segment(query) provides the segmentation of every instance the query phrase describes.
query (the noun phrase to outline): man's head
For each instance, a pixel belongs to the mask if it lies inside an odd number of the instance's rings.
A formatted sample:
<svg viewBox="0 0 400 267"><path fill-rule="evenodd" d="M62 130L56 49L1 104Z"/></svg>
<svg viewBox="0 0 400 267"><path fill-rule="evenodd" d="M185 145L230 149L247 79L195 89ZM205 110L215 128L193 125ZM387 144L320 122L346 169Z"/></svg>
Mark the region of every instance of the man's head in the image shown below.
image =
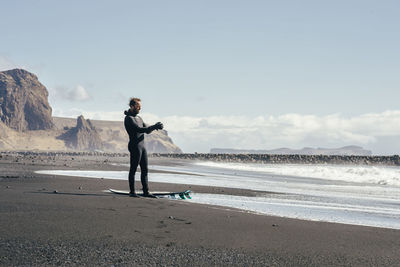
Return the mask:
<svg viewBox="0 0 400 267"><path fill-rule="evenodd" d="M131 98L129 104L131 112L138 114L140 112L141 108L141 99L137 98Z"/></svg>

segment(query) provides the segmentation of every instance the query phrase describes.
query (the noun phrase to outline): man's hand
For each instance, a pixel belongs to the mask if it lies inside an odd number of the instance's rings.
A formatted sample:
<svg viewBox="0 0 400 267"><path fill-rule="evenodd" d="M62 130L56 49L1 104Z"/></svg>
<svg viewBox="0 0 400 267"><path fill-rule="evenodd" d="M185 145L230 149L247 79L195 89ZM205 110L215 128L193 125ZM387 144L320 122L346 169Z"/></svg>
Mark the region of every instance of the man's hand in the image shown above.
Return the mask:
<svg viewBox="0 0 400 267"><path fill-rule="evenodd" d="M160 122L158 122L154 125L156 130L160 130L163 129L163 124Z"/></svg>
<svg viewBox="0 0 400 267"><path fill-rule="evenodd" d="M148 132L147 132L148 134L155 130L159 130L163 129L163 124L161 122L157 122L157 123L153 125L148 128Z"/></svg>

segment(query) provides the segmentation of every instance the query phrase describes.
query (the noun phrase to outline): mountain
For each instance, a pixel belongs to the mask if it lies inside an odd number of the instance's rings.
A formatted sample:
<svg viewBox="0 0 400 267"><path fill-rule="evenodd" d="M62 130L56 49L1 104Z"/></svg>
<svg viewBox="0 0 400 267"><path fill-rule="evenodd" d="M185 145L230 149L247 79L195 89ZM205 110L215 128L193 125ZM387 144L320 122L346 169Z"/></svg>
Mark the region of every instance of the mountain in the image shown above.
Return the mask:
<svg viewBox="0 0 400 267"><path fill-rule="evenodd" d="M36 75L22 69L14 69L11 70L0 72L0 119L4 124L13 129L18 131L35 130L45 130L53 128L52 110L48 102L48 91L39 81Z"/></svg>
<svg viewBox="0 0 400 267"><path fill-rule="evenodd" d="M128 137L122 122L97 121L87 120L82 116L75 119L52 117L52 109L48 102L48 91L39 81L36 75L22 69L14 69L0 72L0 150L26 150L63 151L67 150L80 151L87 151L100 150L108 152L127 152ZM167 131L161 130L145 136L145 142L150 153L182 153L181 149L175 145L168 135Z"/></svg>
<svg viewBox="0 0 400 267"><path fill-rule="evenodd" d="M107 151L126 152L129 138L124 127L124 123L120 121L89 120L98 133L103 143L103 150ZM168 132L164 130L157 131L154 131L150 134L145 134L145 144L149 153L182 153L182 150L178 146L173 143L172 139L168 136ZM61 131L66 129L69 130L75 127L76 121L75 119L69 118L54 117L55 128Z"/></svg>
<svg viewBox="0 0 400 267"><path fill-rule="evenodd" d="M291 154L308 155L354 155L367 156L372 154L371 150L366 150L361 147L357 146L347 146L339 148L318 148L304 147L306 148L295 150L297 149L282 148L270 150L256 150L236 149L212 148L209 153L216 154L278 154L287 155Z"/></svg>
<svg viewBox="0 0 400 267"><path fill-rule="evenodd" d="M63 133L54 129L48 130L41 130L27 131L21 132L10 128L0 121L0 150L6 150L13 151L11 150L26 151L39 150L44 151L53 150L61 151L69 149L66 146L64 141L56 138Z"/></svg>
<svg viewBox="0 0 400 267"><path fill-rule="evenodd" d="M82 115L77 118L77 122L76 126L69 129L59 137L59 138L64 140L66 144L69 148L81 151L86 151L103 150L103 143L98 132L91 122L90 120L86 120Z"/></svg>

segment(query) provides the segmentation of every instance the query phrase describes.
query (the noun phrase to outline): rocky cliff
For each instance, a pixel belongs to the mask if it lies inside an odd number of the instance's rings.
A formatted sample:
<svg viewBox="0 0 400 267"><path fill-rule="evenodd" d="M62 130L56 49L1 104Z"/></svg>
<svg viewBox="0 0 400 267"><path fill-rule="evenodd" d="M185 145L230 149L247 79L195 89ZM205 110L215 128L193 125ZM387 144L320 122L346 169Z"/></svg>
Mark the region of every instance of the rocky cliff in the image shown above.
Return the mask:
<svg viewBox="0 0 400 267"><path fill-rule="evenodd" d="M69 129L65 128L67 131L60 136L59 138L64 140L67 146L72 149L82 151L86 151L103 150L103 143L98 132L91 122L90 120L86 120L82 115L77 118L77 122L76 126Z"/></svg>
<svg viewBox="0 0 400 267"><path fill-rule="evenodd" d="M95 127L103 143L103 150L113 152L127 152L127 149L129 138L126 132L122 121L113 121L91 120L91 124ZM149 153L182 153L182 150L178 146L174 144L172 140L168 135L167 131L163 130L158 131L153 131L151 134L145 135L145 144ZM76 119L55 117L54 116L55 128L59 130L68 129L74 127L76 123Z"/></svg>
<svg viewBox="0 0 400 267"><path fill-rule="evenodd" d="M0 150L55 150L59 151L68 150L88 151L101 150L112 152L127 152L128 137L122 122L93 121L85 120L82 115L78 119L52 118L52 109L48 102L48 92L35 75L23 69L14 69L0 72ZM166 131L156 131L146 136L145 141L149 153L179 153L183 152L170 139Z"/></svg>
<svg viewBox="0 0 400 267"><path fill-rule="evenodd" d="M182 151L179 147L174 144L172 140L168 135L167 131L163 130L158 130L160 131L155 131L145 137L145 143L146 147L150 154L151 153L182 153Z"/></svg>
<svg viewBox="0 0 400 267"><path fill-rule="evenodd" d="M0 120L7 126L18 131L37 130L44 130L53 128L52 110L48 102L48 91L39 81L36 75L22 69L15 69L11 70L0 72Z"/></svg>

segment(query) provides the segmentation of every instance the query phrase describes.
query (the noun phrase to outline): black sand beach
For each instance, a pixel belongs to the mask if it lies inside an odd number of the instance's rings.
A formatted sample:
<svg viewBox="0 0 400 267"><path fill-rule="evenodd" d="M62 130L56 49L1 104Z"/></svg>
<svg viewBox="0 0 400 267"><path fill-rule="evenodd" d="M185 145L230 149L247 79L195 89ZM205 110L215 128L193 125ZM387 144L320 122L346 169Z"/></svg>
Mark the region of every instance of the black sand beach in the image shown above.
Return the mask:
<svg viewBox="0 0 400 267"><path fill-rule="evenodd" d="M103 192L107 188L127 189L127 181L52 176L35 174L34 170L53 169L121 170L125 168L111 164L128 162L128 158L84 155L30 156L2 153L0 160L0 266L82 265L133 266L207 266L211 265L304 266L400 266L400 231L388 229L306 221L245 213L240 211L165 199L132 198ZM253 191L221 188L190 186L193 192L225 193L247 195L253 195ZM151 183L151 190L164 191L188 189L189 185L178 185ZM151 158L150 161L162 164L176 164L177 160Z"/></svg>

